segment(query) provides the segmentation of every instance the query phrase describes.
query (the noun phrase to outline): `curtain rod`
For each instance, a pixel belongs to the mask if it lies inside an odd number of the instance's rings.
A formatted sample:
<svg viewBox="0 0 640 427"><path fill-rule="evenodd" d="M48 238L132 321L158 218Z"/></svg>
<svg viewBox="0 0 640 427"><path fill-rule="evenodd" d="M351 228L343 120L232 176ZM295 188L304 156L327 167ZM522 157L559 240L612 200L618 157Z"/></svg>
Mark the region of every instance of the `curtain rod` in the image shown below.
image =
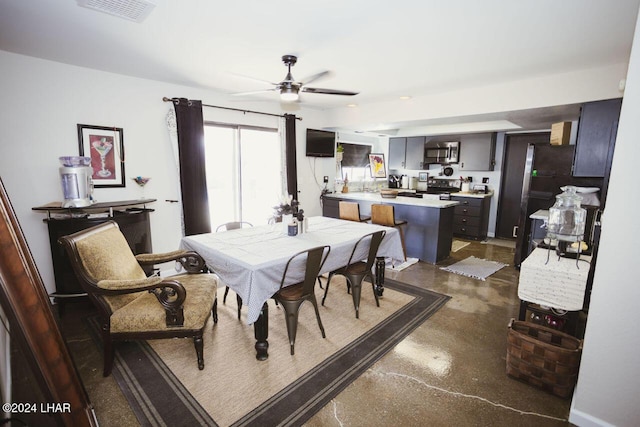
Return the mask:
<svg viewBox="0 0 640 427"><path fill-rule="evenodd" d="M213 108L225 109L226 110L236 111L244 113L250 113L271 116L284 118L286 116L276 114L247 110L233 108L206 104L202 104L202 106ZM163 102L174 102L179 101L179 98L173 98L163 97ZM302 117L296 117L297 120L302 120Z"/></svg>

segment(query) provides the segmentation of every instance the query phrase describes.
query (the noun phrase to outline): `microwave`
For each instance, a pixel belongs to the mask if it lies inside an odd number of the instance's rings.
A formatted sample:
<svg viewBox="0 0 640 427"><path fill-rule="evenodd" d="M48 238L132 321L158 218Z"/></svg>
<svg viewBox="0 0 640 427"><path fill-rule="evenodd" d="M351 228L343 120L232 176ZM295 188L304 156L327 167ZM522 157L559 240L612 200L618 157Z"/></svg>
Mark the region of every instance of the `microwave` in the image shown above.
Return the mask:
<svg viewBox="0 0 640 427"><path fill-rule="evenodd" d="M458 163L459 151L459 141L437 142L428 141L430 142L425 143L424 152L424 164L445 164Z"/></svg>

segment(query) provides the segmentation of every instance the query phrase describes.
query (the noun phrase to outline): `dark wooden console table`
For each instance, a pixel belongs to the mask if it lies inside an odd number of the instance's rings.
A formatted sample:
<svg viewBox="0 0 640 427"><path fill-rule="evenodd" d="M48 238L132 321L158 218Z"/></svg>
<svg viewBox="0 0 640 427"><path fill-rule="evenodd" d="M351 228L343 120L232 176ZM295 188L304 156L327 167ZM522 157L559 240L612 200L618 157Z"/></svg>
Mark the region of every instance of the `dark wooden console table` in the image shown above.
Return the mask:
<svg viewBox="0 0 640 427"><path fill-rule="evenodd" d="M42 206L32 208L32 210L46 213L47 217L43 220L48 224L49 235L56 287L56 291L50 295L58 305L60 316L64 311L64 303L71 301L77 301L85 299L86 295L76 278L70 263L62 246L58 244L58 239L62 236L76 232L110 220L117 222L134 254L152 252L149 217L149 213L154 211L146 207L157 199L139 199L135 200L97 203L83 208L62 208L60 202L55 202Z"/></svg>

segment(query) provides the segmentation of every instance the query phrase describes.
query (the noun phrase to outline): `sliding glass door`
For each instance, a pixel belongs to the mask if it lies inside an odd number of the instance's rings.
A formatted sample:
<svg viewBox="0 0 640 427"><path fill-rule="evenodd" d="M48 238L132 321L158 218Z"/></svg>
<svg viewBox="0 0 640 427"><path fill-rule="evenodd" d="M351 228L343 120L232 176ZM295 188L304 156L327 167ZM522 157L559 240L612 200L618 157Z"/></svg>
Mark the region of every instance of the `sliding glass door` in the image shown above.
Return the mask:
<svg viewBox="0 0 640 427"><path fill-rule="evenodd" d="M232 221L246 221L256 225L266 224L273 213L273 208L278 202L280 196L283 192L282 188L283 176L281 140L278 130L272 129L205 123L205 149L208 196L211 222L213 231L220 224Z"/></svg>

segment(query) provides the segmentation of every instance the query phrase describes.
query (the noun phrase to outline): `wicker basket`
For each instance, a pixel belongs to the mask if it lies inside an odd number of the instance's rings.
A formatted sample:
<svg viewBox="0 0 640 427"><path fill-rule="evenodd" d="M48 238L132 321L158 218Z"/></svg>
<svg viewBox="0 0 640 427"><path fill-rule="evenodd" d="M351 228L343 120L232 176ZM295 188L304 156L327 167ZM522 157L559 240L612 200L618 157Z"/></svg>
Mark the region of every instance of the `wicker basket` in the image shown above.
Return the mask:
<svg viewBox="0 0 640 427"><path fill-rule="evenodd" d="M508 329L508 341L506 363L506 373L511 377L540 388L548 392L563 398L567 398L571 396L576 382L582 349L582 341L565 333L533 323L520 321L512 319Z"/></svg>

